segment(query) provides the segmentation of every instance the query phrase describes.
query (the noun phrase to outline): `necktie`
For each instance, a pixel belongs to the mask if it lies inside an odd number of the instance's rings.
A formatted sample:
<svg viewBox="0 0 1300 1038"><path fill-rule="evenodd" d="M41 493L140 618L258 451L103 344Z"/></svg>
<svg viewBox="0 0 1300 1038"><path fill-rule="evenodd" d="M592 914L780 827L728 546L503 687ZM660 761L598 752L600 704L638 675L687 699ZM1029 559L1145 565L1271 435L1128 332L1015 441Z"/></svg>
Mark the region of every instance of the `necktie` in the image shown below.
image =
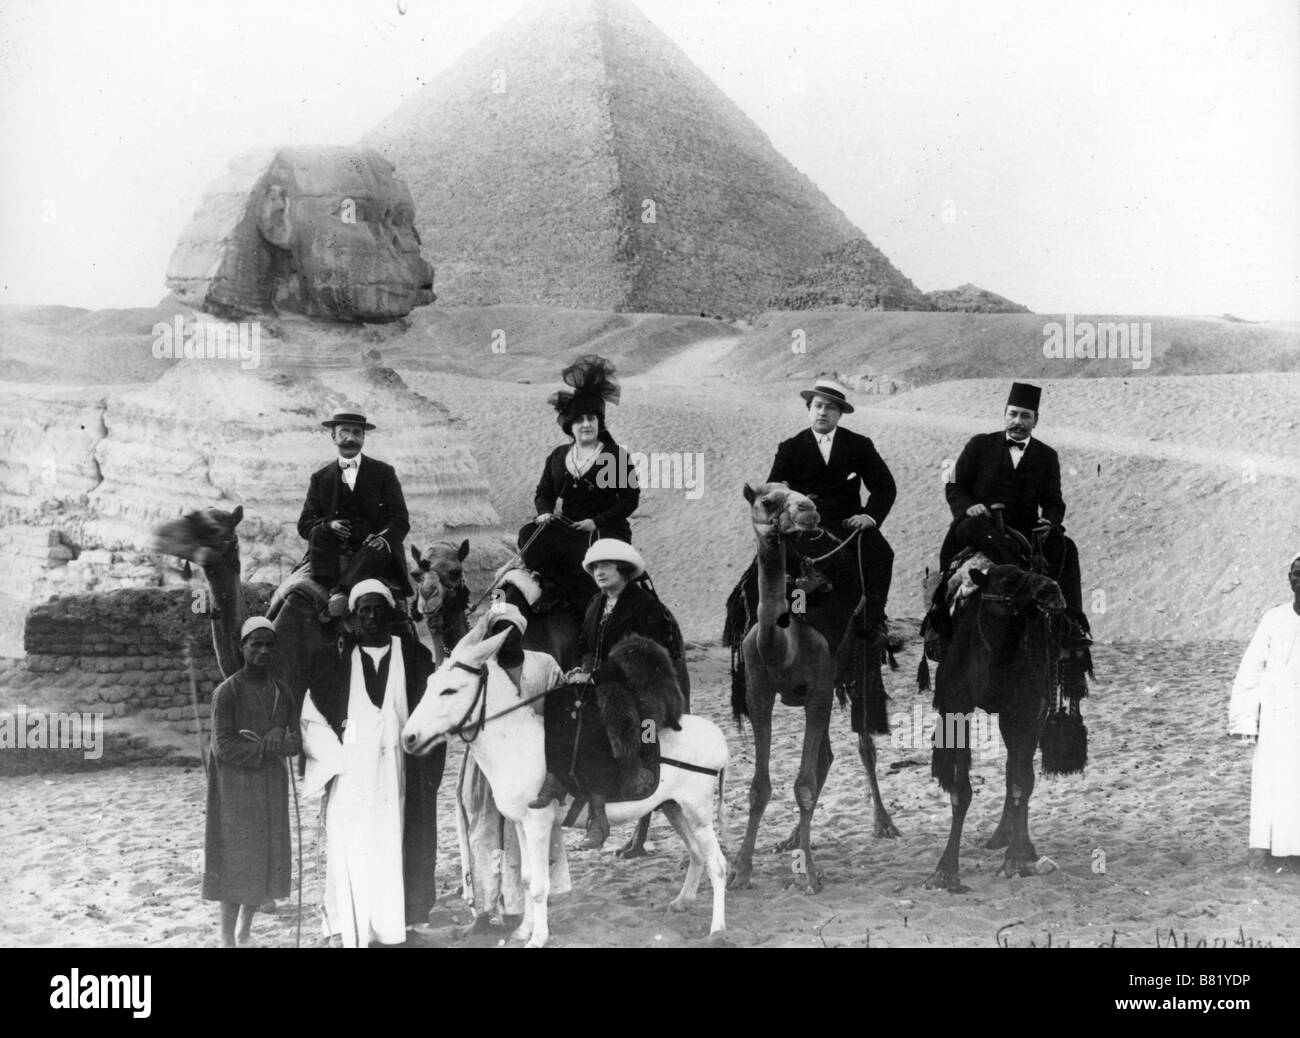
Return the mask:
<svg viewBox="0 0 1300 1038"><path fill-rule="evenodd" d="M357 467L357 463L355 459L341 459L339 462L340 468L343 470L355 469Z"/></svg>

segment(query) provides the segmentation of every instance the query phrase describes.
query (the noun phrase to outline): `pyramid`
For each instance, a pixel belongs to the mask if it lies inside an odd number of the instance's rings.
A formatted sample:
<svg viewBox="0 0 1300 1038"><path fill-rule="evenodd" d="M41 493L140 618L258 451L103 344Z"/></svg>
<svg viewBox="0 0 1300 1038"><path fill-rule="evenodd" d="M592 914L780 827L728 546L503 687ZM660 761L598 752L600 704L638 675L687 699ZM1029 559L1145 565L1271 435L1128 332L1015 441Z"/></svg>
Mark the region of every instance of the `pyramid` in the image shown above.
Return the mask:
<svg viewBox="0 0 1300 1038"><path fill-rule="evenodd" d="M826 251L817 265L805 271L791 289L771 300L771 309L788 310L848 308L891 310L925 310L933 309L926 297L894 267L885 255L865 238L856 238Z"/></svg>
<svg viewBox="0 0 1300 1038"><path fill-rule="evenodd" d="M862 234L812 183L779 154L765 134L632 4L621 0L567 0L526 9L389 115L360 141L394 163L411 189L426 257L435 265L441 305L541 304L577 308L734 316L761 311L830 247Z"/></svg>

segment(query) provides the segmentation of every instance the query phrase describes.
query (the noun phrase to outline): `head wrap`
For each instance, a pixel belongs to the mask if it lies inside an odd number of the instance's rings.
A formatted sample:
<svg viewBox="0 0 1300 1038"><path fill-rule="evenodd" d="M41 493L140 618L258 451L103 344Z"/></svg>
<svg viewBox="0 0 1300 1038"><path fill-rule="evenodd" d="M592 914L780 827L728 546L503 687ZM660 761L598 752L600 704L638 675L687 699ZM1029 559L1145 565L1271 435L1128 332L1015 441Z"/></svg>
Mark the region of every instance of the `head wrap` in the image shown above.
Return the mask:
<svg viewBox="0 0 1300 1038"><path fill-rule="evenodd" d="M255 616L247 619L242 626L240 632L240 643L253 632L260 629L265 629L270 630L274 633L275 629L273 623L264 616Z"/></svg>
<svg viewBox="0 0 1300 1038"><path fill-rule="evenodd" d="M615 368L610 362L597 355L583 355L562 370L561 378L572 390L561 390L551 396L548 400L557 412L557 420L567 435L574 421L583 414L597 414L603 428L606 403L618 404L622 392L615 378Z"/></svg>
<svg viewBox="0 0 1300 1038"><path fill-rule="evenodd" d="M394 598L386 585L380 580L372 578L358 582L352 589L349 595L348 604L349 612L354 612L361 597L367 594L376 594L382 596L387 602L390 608L395 606Z"/></svg>
<svg viewBox="0 0 1300 1038"><path fill-rule="evenodd" d="M488 609L488 630L490 634L497 631L501 623L510 623L522 634L527 632L528 621L517 607L504 602L496 602Z"/></svg>

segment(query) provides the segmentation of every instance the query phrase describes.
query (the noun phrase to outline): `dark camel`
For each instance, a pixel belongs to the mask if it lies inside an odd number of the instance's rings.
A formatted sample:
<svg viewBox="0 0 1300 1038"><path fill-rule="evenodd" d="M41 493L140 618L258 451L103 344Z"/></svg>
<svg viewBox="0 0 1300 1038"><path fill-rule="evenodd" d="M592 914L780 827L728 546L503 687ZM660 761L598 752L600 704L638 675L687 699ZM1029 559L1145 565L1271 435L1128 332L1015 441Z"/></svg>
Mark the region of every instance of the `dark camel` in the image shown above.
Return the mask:
<svg viewBox="0 0 1300 1038"><path fill-rule="evenodd" d="M247 616L241 583L241 560L236 528L244 516L242 505L231 511L210 508L191 512L156 529L153 550L185 559L199 566L205 574L211 597L209 605L214 648L223 677L229 677L243 665L238 634ZM310 601L290 593L273 621L277 637L272 671L292 691L298 706L305 692L308 659L314 651L326 645L326 634Z"/></svg>
<svg viewBox="0 0 1300 1038"><path fill-rule="evenodd" d="M951 798L952 822L948 841L935 873L926 881L926 887L965 892L959 876L959 849L965 815L972 799L970 733L974 708L999 714L999 728L1006 750L1006 797L1002 819L986 848L1007 847L1000 875L1034 875L1038 855L1028 833L1028 807L1034 784L1034 759L1050 701L1059 645L1049 629L1048 618L1064 611L1066 603L1058 585L1051 578L1011 565L993 565L986 571L972 570L971 576L980 589L958 616L951 643L936 671L934 705L938 714L931 772Z"/></svg>

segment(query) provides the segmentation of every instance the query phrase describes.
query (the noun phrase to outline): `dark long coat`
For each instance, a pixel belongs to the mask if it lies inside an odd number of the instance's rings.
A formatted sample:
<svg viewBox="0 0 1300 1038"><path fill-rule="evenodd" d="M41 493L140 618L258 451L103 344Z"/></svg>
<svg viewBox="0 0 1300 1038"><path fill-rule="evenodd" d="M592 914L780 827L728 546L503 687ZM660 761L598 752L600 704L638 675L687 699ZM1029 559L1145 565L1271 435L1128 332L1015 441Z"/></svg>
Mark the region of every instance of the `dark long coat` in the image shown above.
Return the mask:
<svg viewBox="0 0 1300 1038"><path fill-rule="evenodd" d="M975 504L1003 503L1008 506L1004 514L1005 523L1028 537L1040 516L1057 525L1062 523L1066 509L1061 493L1059 458L1055 450L1038 439L1031 437L1018 466L1013 466L1004 431L977 435L967 443L957 461L953 481L946 485L946 498L952 512L954 524L964 518L967 510Z"/></svg>

